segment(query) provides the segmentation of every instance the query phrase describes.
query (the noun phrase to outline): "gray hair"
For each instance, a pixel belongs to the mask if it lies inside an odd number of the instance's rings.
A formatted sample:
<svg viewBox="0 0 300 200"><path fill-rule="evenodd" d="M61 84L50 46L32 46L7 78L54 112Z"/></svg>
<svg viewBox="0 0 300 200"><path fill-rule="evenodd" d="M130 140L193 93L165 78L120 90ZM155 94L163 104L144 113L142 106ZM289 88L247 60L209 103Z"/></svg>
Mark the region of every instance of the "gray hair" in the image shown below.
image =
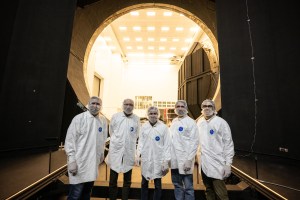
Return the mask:
<svg viewBox="0 0 300 200"><path fill-rule="evenodd" d="M150 106L147 110L147 116L149 116L150 111L154 110L154 111L158 113L158 119L160 116L160 112L158 108L154 106Z"/></svg>
<svg viewBox="0 0 300 200"><path fill-rule="evenodd" d="M216 110L214 101L209 99L206 99L202 102L201 107L202 109L202 105L206 102L208 102L212 104L214 112Z"/></svg>
<svg viewBox="0 0 300 200"><path fill-rule="evenodd" d="M175 109L176 107L178 104L178 103L182 103L187 111L187 108L188 110L187 103L185 100L178 100L175 105Z"/></svg>
<svg viewBox="0 0 300 200"><path fill-rule="evenodd" d="M134 106L134 101L132 99L128 98L123 100L123 104L127 101L131 101L131 102Z"/></svg>
<svg viewBox="0 0 300 200"><path fill-rule="evenodd" d="M91 100L95 99L100 102L100 103L102 107L102 99L96 96L92 96L89 101L89 105L91 102Z"/></svg>

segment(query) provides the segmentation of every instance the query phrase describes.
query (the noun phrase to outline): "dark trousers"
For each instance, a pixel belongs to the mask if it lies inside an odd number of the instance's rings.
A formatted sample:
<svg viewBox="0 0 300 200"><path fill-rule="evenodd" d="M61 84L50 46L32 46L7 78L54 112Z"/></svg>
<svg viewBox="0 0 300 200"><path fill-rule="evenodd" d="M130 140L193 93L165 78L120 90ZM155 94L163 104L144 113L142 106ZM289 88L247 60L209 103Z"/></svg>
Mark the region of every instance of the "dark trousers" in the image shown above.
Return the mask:
<svg viewBox="0 0 300 200"><path fill-rule="evenodd" d="M94 183L95 182L86 182L84 183L74 184L70 184L69 194L67 200L90 200L90 197Z"/></svg>
<svg viewBox="0 0 300 200"><path fill-rule="evenodd" d="M155 188L154 191L153 200L159 200L161 199L162 189L161 178L156 178L158 179L154 179ZM148 200L148 191L149 191L148 187L149 181L142 176L141 191L141 199L144 200Z"/></svg>
<svg viewBox="0 0 300 200"><path fill-rule="evenodd" d="M202 170L201 171L202 180L206 188L205 192L206 198L208 200L214 200L218 199L223 200L229 200L228 195L228 193L226 187L225 182L222 180L211 178L206 176Z"/></svg>
<svg viewBox="0 0 300 200"><path fill-rule="evenodd" d="M118 177L119 174L111 169L110 168L110 173L109 190L109 199L111 200L115 200L117 199L118 191L117 183ZM131 183L132 170L127 171L129 172L124 173L123 181L122 196L122 200L128 200L129 193L130 189Z"/></svg>

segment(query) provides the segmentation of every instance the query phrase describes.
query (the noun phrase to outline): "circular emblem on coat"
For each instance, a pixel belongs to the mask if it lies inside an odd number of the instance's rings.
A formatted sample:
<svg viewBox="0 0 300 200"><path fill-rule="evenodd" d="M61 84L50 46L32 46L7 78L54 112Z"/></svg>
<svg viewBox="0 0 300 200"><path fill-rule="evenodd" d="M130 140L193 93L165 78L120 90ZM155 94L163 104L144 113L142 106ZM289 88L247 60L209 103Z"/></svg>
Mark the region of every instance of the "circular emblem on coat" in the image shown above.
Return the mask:
<svg viewBox="0 0 300 200"><path fill-rule="evenodd" d="M133 132L134 131L134 127L130 127L130 131Z"/></svg>
<svg viewBox="0 0 300 200"><path fill-rule="evenodd" d="M211 135L214 134L214 130L211 129L210 132Z"/></svg>
<svg viewBox="0 0 300 200"><path fill-rule="evenodd" d="M160 139L159 135L158 137L157 135L155 138L156 141L159 141Z"/></svg>
<svg viewBox="0 0 300 200"><path fill-rule="evenodd" d="M102 127L99 127L98 130L100 132L102 132Z"/></svg>
<svg viewBox="0 0 300 200"><path fill-rule="evenodd" d="M179 130L181 133L183 131L183 127L179 127L178 131Z"/></svg>

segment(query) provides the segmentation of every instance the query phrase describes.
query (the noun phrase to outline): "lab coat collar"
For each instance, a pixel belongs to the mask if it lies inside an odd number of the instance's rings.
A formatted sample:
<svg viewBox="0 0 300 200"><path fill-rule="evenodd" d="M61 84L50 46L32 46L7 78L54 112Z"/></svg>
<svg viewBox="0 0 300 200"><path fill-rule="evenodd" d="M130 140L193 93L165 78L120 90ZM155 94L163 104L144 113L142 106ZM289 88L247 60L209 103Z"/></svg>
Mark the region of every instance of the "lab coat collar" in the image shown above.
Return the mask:
<svg viewBox="0 0 300 200"><path fill-rule="evenodd" d="M93 115L87 110L88 111L86 111L88 115L90 118L95 118L93 117L98 118L99 118L99 114L95 116Z"/></svg>

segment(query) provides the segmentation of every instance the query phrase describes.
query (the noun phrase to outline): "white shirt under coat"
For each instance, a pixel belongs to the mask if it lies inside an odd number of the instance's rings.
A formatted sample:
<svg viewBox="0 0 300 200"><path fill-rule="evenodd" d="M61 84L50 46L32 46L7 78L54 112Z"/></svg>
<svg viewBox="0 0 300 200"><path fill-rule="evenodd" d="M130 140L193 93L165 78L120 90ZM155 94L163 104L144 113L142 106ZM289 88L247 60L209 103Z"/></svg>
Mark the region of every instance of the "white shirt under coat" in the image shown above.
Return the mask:
<svg viewBox="0 0 300 200"><path fill-rule="evenodd" d="M199 130L200 150L200 158L199 160L201 164L199 168L199 173L201 173L201 168L206 176L220 180L224 179L224 165L231 165L234 154L234 145L232 139L230 127L226 121L220 117L214 116L207 121L203 116L198 120L197 125Z"/></svg>
<svg viewBox="0 0 300 200"><path fill-rule="evenodd" d="M101 155L105 156L104 155L105 142L107 138L107 119L103 116L94 116L88 111L86 111L80 114L79 114L74 117L67 131L64 148L68 158L69 163L76 161L78 168L78 173L74 176L69 173L69 184L76 184L86 182L95 181L98 176L98 167L100 163L100 159Z"/></svg>
<svg viewBox="0 0 300 200"><path fill-rule="evenodd" d="M107 156L105 160L106 164L113 170L118 173L125 173L132 169L134 165L135 161L136 145L140 129L140 119L137 115L133 114L127 117L124 112L120 112L113 115L110 122L110 131L109 129L110 136L110 140L109 151Z"/></svg>
<svg viewBox="0 0 300 200"><path fill-rule="evenodd" d="M199 143L199 134L197 126L195 120L194 120L188 116L186 116L182 118L176 117L178 118L173 119L170 129L172 139L171 154L171 168L174 169L178 169L180 174L192 174L194 169L194 166L195 158L197 151ZM192 165L190 170L185 172L183 168L184 164L186 160L188 160L192 161Z"/></svg>
<svg viewBox="0 0 300 200"><path fill-rule="evenodd" d="M153 127L148 121L142 126L138 144L137 152L137 156L141 155L141 164L142 174L147 180L151 180L162 177L162 168L163 162L169 162L171 158L170 151L171 139L168 127L162 122L158 120L156 124Z"/></svg>

